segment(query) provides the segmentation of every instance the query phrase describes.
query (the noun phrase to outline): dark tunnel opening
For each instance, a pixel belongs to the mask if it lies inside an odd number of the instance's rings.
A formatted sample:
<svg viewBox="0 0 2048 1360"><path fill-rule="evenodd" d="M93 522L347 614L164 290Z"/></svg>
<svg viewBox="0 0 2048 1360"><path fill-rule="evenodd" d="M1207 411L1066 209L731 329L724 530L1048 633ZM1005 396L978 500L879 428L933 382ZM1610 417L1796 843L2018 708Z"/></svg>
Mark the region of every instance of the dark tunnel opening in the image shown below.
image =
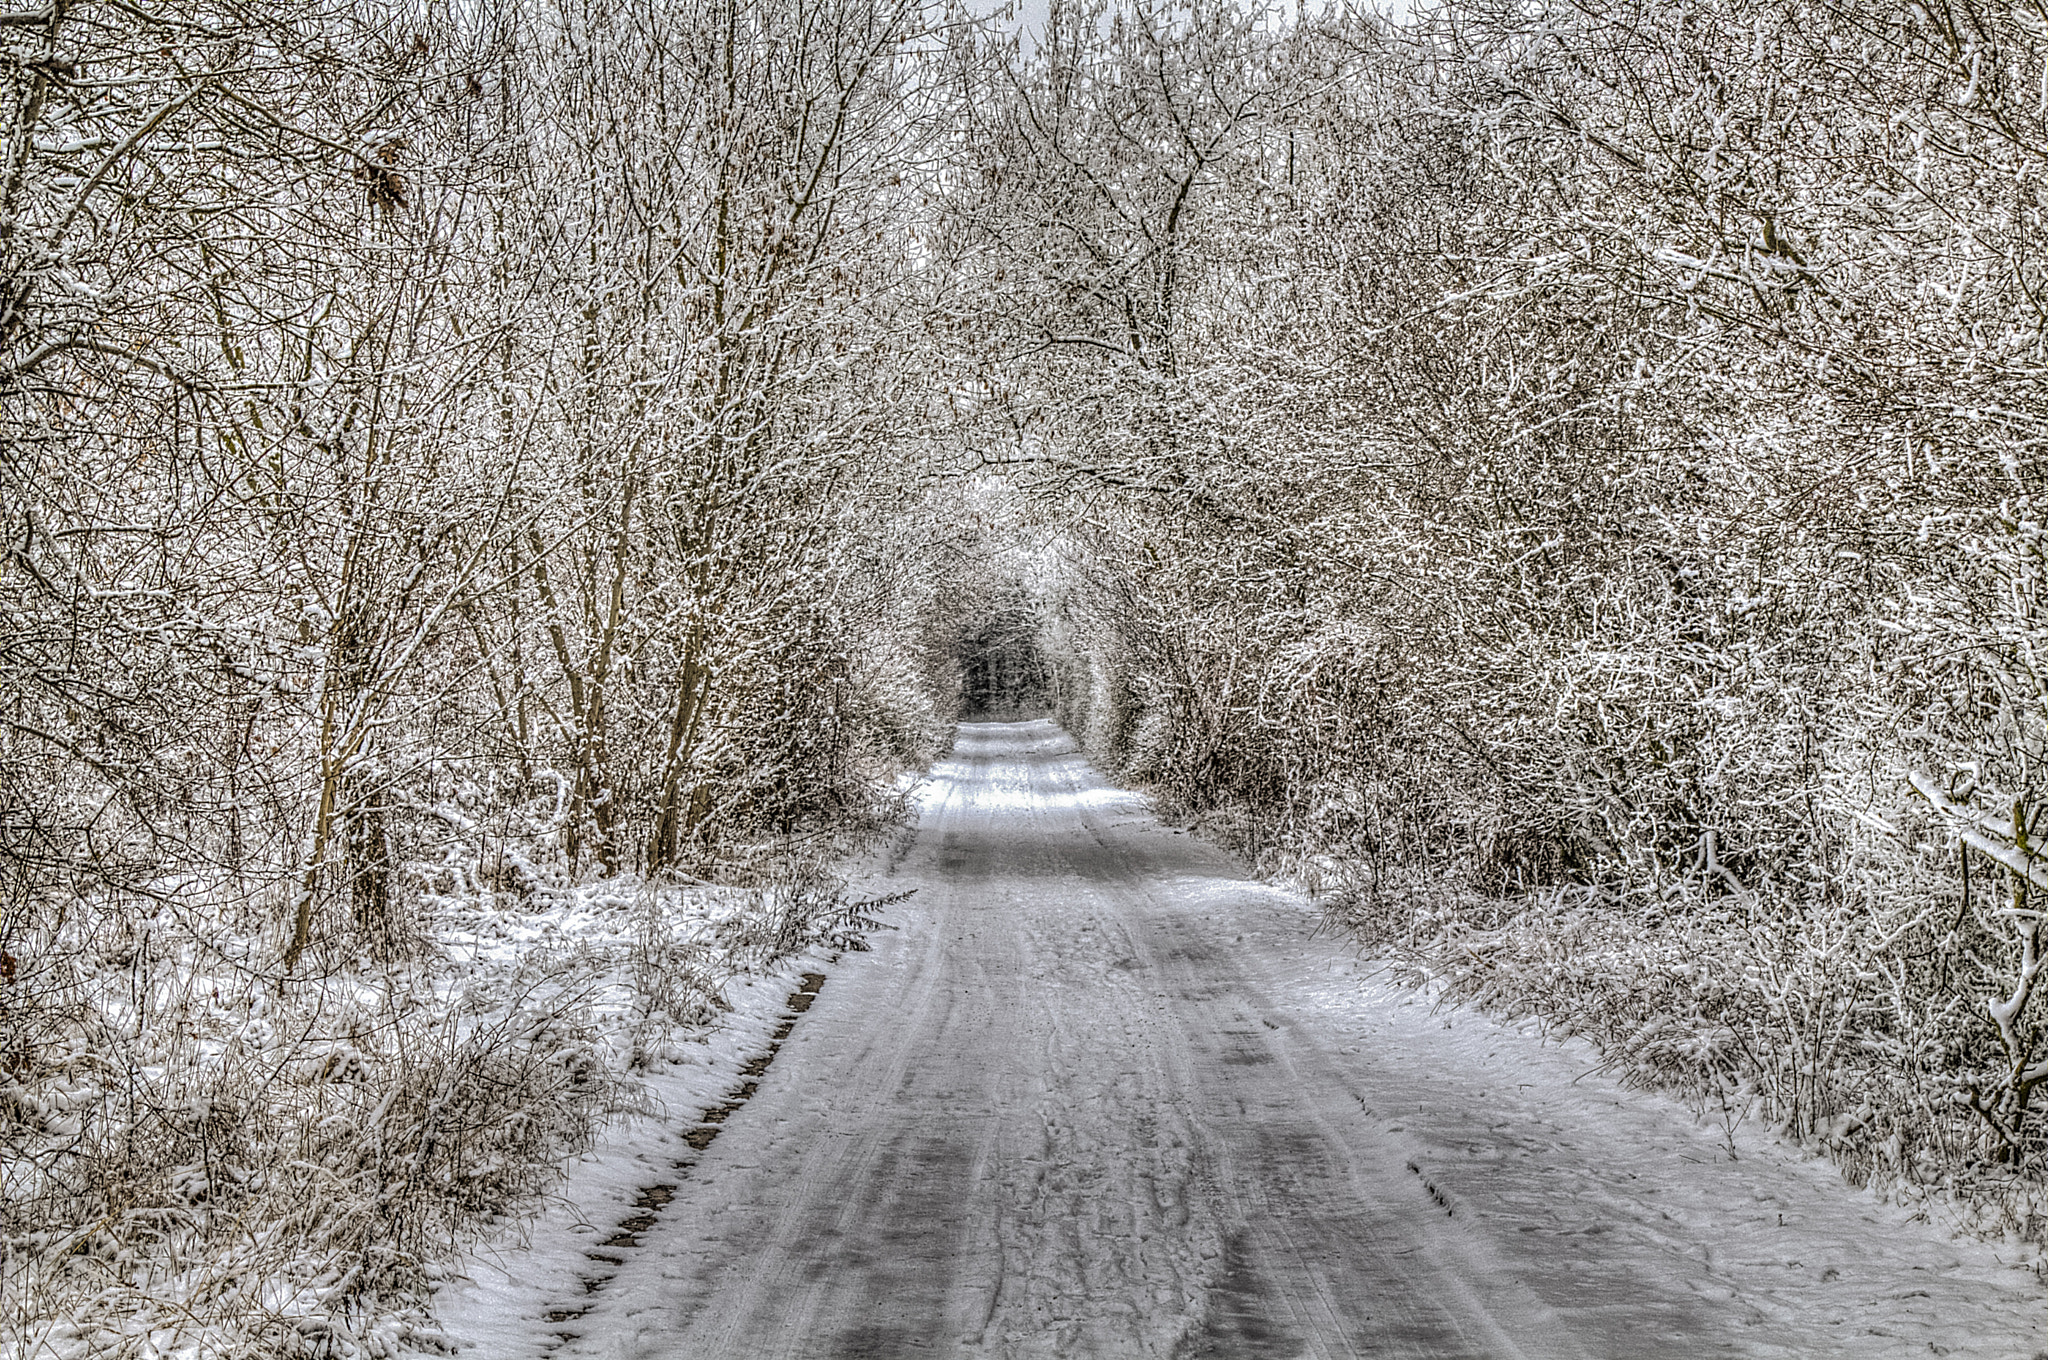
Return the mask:
<svg viewBox="0 0 2048 1360"><path fill-rule="evenodd" d="M1048 716L1052 711L1052 671L1040 647L1034 618L1020 610L999 612L962 638L958 652L962 675L962 718L1011 721Z"/></svg>

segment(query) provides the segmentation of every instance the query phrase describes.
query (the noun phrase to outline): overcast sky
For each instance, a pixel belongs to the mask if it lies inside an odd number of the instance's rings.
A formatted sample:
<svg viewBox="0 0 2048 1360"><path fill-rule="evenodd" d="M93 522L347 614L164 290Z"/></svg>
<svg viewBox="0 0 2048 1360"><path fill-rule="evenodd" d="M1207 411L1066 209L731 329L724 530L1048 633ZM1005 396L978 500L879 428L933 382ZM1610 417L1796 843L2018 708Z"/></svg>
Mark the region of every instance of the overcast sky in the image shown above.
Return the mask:
<svg viewBox="0 0 2048 1360"><path fill-rule="evenodd" d="M1028 27L1035 27L1043 24L1048 12L1050 0L1018 0L1016 6L1019 24ZM1007 0L968 0L968 6L974 13L989 14L1005 7Z"/></svg>
<svg viewBox="0 0 2048 1360"><path fill-rule="evenodd" d="M1048 13L1050 0L1014 0L1017 24L1031 29L1042 25ZM1370 0L1371 7L1398 17L1405 16L1410 8L1410 0ZM968 0L969 9L980 14L989 14L1005 7L1011 0ZM1285 0L1290 10L1295 10L1300 0ZM1312 0L1311 9L1318 8L1322 0Z"/></svg>

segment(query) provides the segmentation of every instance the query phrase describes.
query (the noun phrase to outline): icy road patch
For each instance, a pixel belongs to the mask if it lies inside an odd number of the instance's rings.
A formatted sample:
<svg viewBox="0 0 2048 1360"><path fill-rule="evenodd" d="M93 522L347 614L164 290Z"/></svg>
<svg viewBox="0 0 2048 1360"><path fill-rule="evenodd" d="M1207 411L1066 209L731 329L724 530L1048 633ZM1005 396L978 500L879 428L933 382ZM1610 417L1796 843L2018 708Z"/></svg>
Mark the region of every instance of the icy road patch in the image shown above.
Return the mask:
<svg viewBox="0 0 2048 1360"><path fill-rule="evenodd" d="M2048 1298L2033 1272L1845 1186L1833 1170L1593 1074L1593 1058L1381 981L1294 896L1249 880L1223 853L1157 823L1137 799L1106 787L1054 726L973 723L925 788L916 841L867 891L915 889L867 954L842 959L749 1098L701 1153L683 1143L684 1124L645 1123L584 1169L529 1250L480 1261L442 1296L447 1325L478 1354L722 1360L930 1356L1445 1357L1968 1356L2028 1360L2048 1347ZM574 1318L548 1322L589 1264L580 1253L644 1184L676 1186ZM722 1040L737 1056L776 1022L765 1001Z"/></svg>

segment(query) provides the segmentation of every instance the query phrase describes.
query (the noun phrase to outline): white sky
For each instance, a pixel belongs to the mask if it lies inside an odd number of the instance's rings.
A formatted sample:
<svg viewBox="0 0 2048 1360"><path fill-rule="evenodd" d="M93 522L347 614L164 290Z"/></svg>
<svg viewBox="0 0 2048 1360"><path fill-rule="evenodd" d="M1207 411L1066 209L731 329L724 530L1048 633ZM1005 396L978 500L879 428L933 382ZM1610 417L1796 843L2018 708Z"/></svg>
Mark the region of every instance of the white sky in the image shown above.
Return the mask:
<svg viewBox="0 0 2048 1360"><path fill-rule="evenodd" d="M984 16L1008 7L1015 8L1017 25L1026 28L1041 28L1049 11L1050 0L967 0L969 10ZM1396 18L1405 18L1410 10L1411 0L1371 0L1371 7ZM1284 0L1290 10L1298 13L1301 0ZM1321 0L1309 0L1312 10Z"/></svg>
<svg viewBox="0 0 2048 1360"><path fill-rule="evenodd" d="M1018 24L1023 27L1036 28L1042 26L1048 14L1050 0L1015 0ZM973 12L980 15L992 14L1010 4L1012 0L968 0L968 8Z"/></svg>

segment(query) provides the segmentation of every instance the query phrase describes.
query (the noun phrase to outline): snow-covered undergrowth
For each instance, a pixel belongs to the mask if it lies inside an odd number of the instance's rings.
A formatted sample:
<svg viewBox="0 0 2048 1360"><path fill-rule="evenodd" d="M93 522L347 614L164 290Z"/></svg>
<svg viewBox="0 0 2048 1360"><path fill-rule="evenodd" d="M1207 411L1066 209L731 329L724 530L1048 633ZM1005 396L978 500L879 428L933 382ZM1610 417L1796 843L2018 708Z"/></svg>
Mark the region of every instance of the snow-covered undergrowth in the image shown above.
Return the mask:
<svg viewBox="0 0 2048 1360"><path fill-rule="evenodd" d="M1490 899L1437 882L1382 883L1379 893L1341 891L1326 897L1332 916L1433 991L1507 1016L1538 1019L1553 1035L1584 1037L1621 1080L1680 1095L1705 1119L1730 1128L1760 1120L1781 1138L1835 1161L1848 1179L1970 1234L2038 1251L2048 1244L2048 1192L2029 1167L1988 1157L1982 1120L1959 1095L1956 1074L1961 999L1937 1006L1899 972L1897 942L1880 939L1880 923L1847 909L1824 921L1716 902L1677 902L1657 914L1584 888L1550 888L1516 901Z"/></svg>
<svg viewBox="0 0 2048 1360"><path fill-rule="evenodd" d="M739 886L620 877L578 883L525 866L494 891L470 861L422 867L428 934L402 963L332 960L327 975L279 988L274 935L196 890L168 896L153 915L86 900L0 960L0 1355L12 1360L173 1356L376 1356L437 1345L425 1298L457 1249L532 1211L567 1159L588 1145L604 1120L641 1104L641 1077L688 1061L727 1007L727 986L810 944L846 945L862 922L815 854L780 857Z"/></svg>

